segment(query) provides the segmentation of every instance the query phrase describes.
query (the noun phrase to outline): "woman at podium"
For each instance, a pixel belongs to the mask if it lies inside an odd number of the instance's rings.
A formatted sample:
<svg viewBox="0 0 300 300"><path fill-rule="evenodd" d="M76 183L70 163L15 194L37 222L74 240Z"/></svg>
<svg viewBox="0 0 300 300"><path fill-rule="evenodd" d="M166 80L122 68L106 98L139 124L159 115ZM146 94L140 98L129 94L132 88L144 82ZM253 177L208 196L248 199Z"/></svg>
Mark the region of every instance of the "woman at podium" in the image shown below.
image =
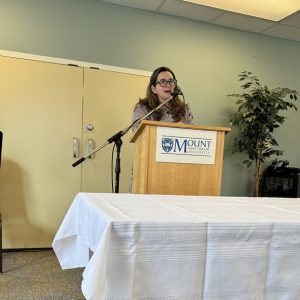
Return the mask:
<svg viewBox="0 0 300 300"><path fill-rule="evenodd" d="M173 71L167 67L158 67L152 74L146 90L146 97L142 99L135 105L133 115L133 122L147 115L150 111L154 109L164 102L166 102L166 104L162 106L147 118L147 119L155 121L174 122L182 122L186 124L193 124L193 116L188 105L183 102L179 96L183 94L177 84L176 76ZM137 129L139 122L137 122L133 127L133 132Z"/></svg>

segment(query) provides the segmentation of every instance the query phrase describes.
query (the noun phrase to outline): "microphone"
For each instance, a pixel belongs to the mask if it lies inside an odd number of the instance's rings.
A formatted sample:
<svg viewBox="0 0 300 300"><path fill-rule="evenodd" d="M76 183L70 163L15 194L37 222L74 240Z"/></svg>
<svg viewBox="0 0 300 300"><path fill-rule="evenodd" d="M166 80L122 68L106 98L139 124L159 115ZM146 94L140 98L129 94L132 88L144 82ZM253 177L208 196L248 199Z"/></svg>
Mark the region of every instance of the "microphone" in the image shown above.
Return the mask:
<svg viewBox="0 0 300 300"><path fill-rule="evenodd" d="M180 87L178 86L177 85L172 93L171 91L171 94L174 98L179 95L183 95L183 93Z"/></svg>

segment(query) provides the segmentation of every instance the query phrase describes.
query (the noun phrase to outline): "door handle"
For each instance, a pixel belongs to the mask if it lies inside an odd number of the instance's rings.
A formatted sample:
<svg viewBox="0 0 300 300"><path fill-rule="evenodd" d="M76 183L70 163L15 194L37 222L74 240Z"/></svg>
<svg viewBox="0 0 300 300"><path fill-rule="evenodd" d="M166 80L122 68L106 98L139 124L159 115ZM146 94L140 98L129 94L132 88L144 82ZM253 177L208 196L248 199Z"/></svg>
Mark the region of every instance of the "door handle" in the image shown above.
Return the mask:
<svg viewBox="0 0 300 300"><path fill-rule="evenodd" d="M90 139L88 139L88 154L92 152L95 148L95 144L94 140ZM95 157L93 156L95 155L90 155L89 157L90 159Z"/></svg>
<svg viewBox="0 0 300 300"><path fill-rule="evenodd" d="M74 136L72 140L73 146L73 158L78 158L79 156L79 139L75 137Z"/></svg>

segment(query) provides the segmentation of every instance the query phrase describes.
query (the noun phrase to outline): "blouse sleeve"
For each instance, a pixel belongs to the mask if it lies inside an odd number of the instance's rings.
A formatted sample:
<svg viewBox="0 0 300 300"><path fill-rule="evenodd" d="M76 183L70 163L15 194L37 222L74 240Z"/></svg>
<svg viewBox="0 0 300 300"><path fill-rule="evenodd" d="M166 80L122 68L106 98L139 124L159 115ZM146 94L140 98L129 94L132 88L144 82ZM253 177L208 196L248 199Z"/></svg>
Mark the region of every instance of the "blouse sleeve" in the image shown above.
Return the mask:
<svg viewBox="0 0 300 300"><path fill-rule="evenodd" d="M145 116L148 112L147 107L146 109L145 105L138 103L135 107L134 109L132 121L133 122ZM135 132L138 127L140 122L137 122L137 124L136 122L132 128L132 131Z"/></svg>
<svg viewBox="0 0 300 300"><path fill-rule="evenodd" d="M194 119L193 121L193 115L190 109L189 105L186 105L185 116L185 123L188 124L193 124Z"/></svg>

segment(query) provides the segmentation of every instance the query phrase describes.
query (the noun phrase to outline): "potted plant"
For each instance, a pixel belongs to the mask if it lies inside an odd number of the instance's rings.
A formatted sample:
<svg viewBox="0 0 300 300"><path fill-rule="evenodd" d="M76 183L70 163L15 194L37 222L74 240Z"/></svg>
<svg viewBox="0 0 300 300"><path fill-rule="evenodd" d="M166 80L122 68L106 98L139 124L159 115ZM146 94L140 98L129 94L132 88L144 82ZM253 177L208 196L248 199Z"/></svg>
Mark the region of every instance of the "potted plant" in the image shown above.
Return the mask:
<svg viewBox="0 0 300 300"><path fill-rule="evenodd" d="M300 95L297 91L287 88L277 88L271 89L260 83L259 79L250 72L244 71L239 76L239 81L245 81L241 87L246 91L242 94L231 94L227 96L236 100L237 111L232 114L230 118L231 125L237 127L239 131L239 136L234 139L233 144L232 153L243 152L248 155L248 158L242 162L249 168L255 161L255 196L259 196L259 186L261 174L261 167L267 158L273 155L280 156L284 152L275 147L279 145L273 135L274 130L280 126L285 122L286 117L280 114L281 111L287 110L292 108L298 110L293 102Z"/></svg>

